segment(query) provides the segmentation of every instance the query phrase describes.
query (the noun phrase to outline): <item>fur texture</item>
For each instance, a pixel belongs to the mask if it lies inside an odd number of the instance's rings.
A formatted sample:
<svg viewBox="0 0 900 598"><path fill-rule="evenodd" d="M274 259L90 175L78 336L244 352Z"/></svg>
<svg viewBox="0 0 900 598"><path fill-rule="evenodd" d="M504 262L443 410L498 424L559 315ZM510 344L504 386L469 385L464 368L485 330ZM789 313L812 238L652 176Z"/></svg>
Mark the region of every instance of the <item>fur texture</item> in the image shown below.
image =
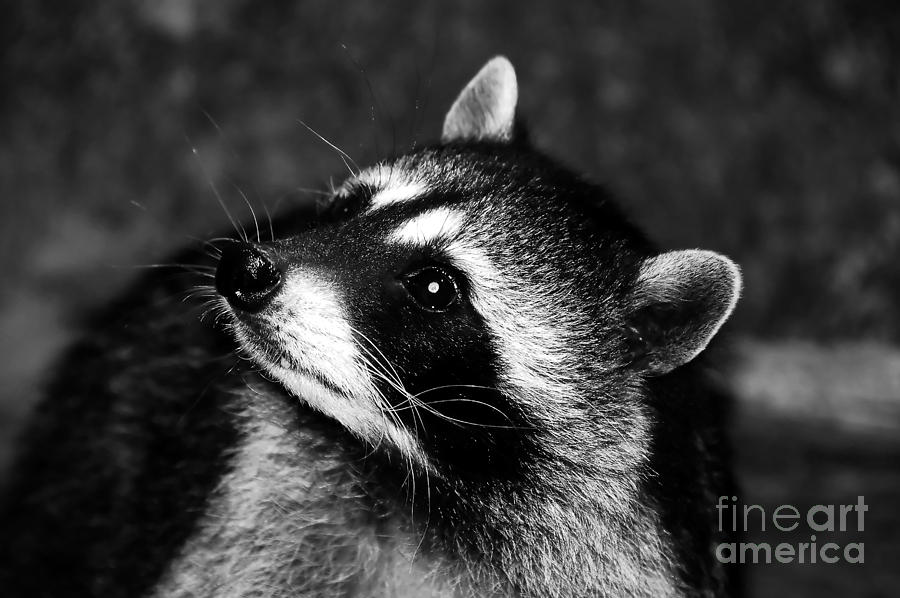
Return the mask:
<svg viewBox="0 0 900 598"><path fill-rule="evenodd" d="M726 592L726 573L713 557L716 496L731 492L721 431L726 403L708 382L699 355L733 309L741 283L737 267L713 252L659 253L600 189L564 169L517 137L515 75L507 60L497 57L466 86L445 119L442 143L374 166L349 179L317 213L295 212L274 223L280 240L252 249L281 273L278 286L252 312L219 296L216 325L198 322L199 308L182 305L176 296L194 282L187 277L148 276L88 326L86 339L71 350L23 442L24 452L0 514L7 543L0 550L0 584L13 596L646 596L718 596ZM453 300L440 309L425 308L408 288L410 275L430 269L453 281ZM216 265L190 253L175 261Z"/></svg>

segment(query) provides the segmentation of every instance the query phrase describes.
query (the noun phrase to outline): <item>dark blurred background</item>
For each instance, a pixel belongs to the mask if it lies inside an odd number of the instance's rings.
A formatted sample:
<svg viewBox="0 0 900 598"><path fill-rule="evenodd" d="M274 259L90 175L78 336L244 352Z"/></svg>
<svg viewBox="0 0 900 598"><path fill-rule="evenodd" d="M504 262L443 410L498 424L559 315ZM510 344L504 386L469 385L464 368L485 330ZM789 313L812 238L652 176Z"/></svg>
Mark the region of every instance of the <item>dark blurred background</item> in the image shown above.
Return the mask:
<svg viewBox="0 0 900 598"><path fill-rule="evenodd" d="M139 272L135 266L161 261L173 248L225 229L228 221L211 188L215 184L232 213L248 219L242 191L257 210L276 213L295 202L310 201L344 170L338 155L298 123L299 118L361 163L437 138L444 112L467 79L493 54L506 54L518 68L521 108L537 145L617 192L629 213L666 247L710 247L734 257L745 270L745 295L728 331L736 340L729 383L740 399L734 429L744 501L766 505L868 502L865 565L756 565L747 568L751 596L895 596L900 575L900 273L900 4L888 1L771 2L699 0L541 3L536 1L359 3L222 0L141 0L62 3L39 0L6 0L0 30L0 268L3 274L0 290L0 469L8 460L12 436L33 403L43 374L86 310L105 301ZM757 541L781 541L762 533Z"/></svg>

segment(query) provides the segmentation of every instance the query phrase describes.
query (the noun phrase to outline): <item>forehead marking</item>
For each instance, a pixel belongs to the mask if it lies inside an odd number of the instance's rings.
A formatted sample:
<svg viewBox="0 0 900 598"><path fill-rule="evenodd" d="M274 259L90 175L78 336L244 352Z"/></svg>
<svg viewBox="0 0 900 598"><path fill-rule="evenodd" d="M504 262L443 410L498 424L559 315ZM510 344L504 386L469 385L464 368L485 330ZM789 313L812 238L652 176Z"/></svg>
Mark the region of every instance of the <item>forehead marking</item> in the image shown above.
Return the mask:
<svg viewBox="0 0 900 598"><path fill-rule="evenodd" d="M375 193L372 199L371 209L376 209L383 206L407 201L423 195L426 190L424 186L418 183L407 183L396 186L392 186L384 188Z"/></svg>
<svg viewBox="0 0 900 598"><path fill-rule="evenodd" d="M408 201L422 195L427 191L427 187L414 172L409 171L398 165L385 165L381 164L360 173L357 180L375 190L371 202L370 209L374 210L387 205Z"/></svg>
<svg viewBox="0 0 900 598"><path fill-rule="evenodd" d="M389 236L390 240L397 242L424 245L439 239L452 239L457 235L461 228L463 216L460 212L445 208L438 208L424 212L409 219L392 232Z"/></svg>

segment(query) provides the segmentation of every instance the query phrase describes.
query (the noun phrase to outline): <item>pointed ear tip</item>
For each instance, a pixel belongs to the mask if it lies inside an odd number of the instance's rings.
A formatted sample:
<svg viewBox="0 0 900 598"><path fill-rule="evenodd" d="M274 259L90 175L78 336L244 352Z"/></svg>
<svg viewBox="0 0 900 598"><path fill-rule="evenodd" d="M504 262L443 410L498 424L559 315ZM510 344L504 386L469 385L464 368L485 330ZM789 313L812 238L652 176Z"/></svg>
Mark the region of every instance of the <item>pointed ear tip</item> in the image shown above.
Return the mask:
<svg viewBox="0 0 900 598"><path fill-rule="evenodd" d="M441 139L445 143L457 140L489 140L509 142L514 133L516 107L518 100L518 84L513 66L505 56L497 55L487 61L461 91L445 117Z"/></svg>
<svg viewBox="0 0 900 598"><path fill-rule="evenodd" d="M479 75L484 75L490 73L495 78L501 78L512 85L516 85L516 75L514 67L508 58L503 55L496 55L485 63L480 71Z"/></svg>
<svg viewBox="0 0 900 598"><path fill-rule="evenodd" d="M731 316L741 296L743 288L743 278L741 270L738 264L728 257L718 252L707 250L696 250L708 264L715 264L713 274L722 289L722 295L727 297L724 313L723 322Z"/></svg>
<svg viewBox="0 0 900 598"><path fill-rule="evenodd" d="M732 277L735 299L734 298L735 304L743 291L743 275L739 265L727 257L723 256L726 261Z"/></svg>
<svg viewBox="0 0 900 598"><path fill-rule="evenodd" d="M734 312L742 290L742 276L739 266L731 259L717 252L699 249L688 249L666 252L646 259L639 275L635 314L642 314L641 308L658 303L665 303L675 307L675 314L681 313L681 318L659 323L668 328L668 333L659 338L660 343L648 352L653 355L647 370L651 375L662 375L692 360L703 351ZM678 310L679 305L691 304L702 309ZM654 318L652 311L642 317Z"/></svg>
<svg viewBox="0 0 900 598"><path fill-rule="evenodd" d="M692 260L704 263L706 268L715 270L715 273L728 281L735 295L739 296L743 286L743 278L741 270L738 264L726 255L711 250L697 249L674 252L689 255Z"/></svg>
<svg viewBox="0 0 900 598"><path fill-rule="evenodd" d="M732 306L736 303L741 294L743 287L743 278L741 270L738 264L728 257L717 252L707 251L706 253L718 263L721 267L722 275L727 279L731 286L733 295Z"/></svg>
<svg viewBox="0 0 900 598"><path fill-rule="evenodd" d="M497 68L511 71L515 70L513 65L509 59L505 55L499 54L489 59L486 63L485 67Z"/></svg>
<svg viewBox="0 0 900 598"><path fill-rule="evenodd" d="M721 318L714 330L713 336L719 329L732 315L741 296L743 285L741 270L735 262L726 256L717 252L707 251L706 254L717 263L718 267L714 275L718 280L721 290L721 295L724 300Z"/></svg>
<svg viewBox="0 0 900 598"><path fill-rule="evenodd" d="M671 284L671 279L669 275L674 272L681 272L674 277L698 281L705 280L707 285L712 284L711 289L716 289L716 294L724 299L727 306L725 313L730 315L739 300L743 286L743 277L739 266L733 260L718 252L700 249L690 249L666 252L648 259L641 273L641 279L647 281L652 280L667 281L665 285Z"/></svg>

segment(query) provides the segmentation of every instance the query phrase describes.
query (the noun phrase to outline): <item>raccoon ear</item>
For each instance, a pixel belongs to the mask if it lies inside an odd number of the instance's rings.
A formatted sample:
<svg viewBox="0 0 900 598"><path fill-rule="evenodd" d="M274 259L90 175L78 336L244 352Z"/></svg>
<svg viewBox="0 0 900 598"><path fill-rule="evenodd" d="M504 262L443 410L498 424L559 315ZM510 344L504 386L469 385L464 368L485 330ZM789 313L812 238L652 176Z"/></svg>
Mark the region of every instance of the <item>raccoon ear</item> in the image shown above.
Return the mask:
<svg viewBox="0 0 900 598"><path fill-rule="evenodd" d="M731 314L740 295L742 281L739 267L726 257L714 252L699 250L670 251L644 260L632 296L632 308L628 325L631 347L631 362L652 376L664 374L694 359L707 345Z"/></svg>
<svg viewBox="0 0 900 598"><path fill-rule="evenodd" d="M466 85L449 110L444 121L442 136L442 142L447 142L467 140L472 141L491 141L508 142L512 141L516 127L515 113L518 95L517 81L514 69L509 60L502 56L496 56L486 63L470 82Z"/></svg>

